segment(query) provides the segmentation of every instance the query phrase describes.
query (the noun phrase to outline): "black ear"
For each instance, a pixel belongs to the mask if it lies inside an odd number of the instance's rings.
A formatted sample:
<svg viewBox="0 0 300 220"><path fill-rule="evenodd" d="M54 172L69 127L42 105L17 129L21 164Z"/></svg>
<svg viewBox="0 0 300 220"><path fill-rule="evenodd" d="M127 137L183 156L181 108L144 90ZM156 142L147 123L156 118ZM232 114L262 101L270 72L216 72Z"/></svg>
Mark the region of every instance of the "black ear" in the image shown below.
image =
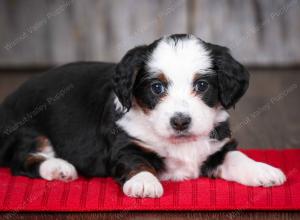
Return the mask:
<svg viewBox="0 0 300 220"><path fill-rule="evenodd" d="M218 45L208 44L211 50L213 58L214 71L217 73L219 94L219 98L221 103L225 109L227 109L235 105L237 102L244 94L248 88L249 82L249 74L245 67L242 65L231 56L228 48L219 46Z"/></svg>
<svg viewBox="0 0 300 220"><path fill-rule="evenodd" d="M144 66L146 58L146 52L147 46L140 46L132 49L128 51L122 59L117 65L115 69L115 73L113 77L113 89L123 107L127 112L131 108L132 100L132 96L134 84L137 75L140 69Z"/></svg>

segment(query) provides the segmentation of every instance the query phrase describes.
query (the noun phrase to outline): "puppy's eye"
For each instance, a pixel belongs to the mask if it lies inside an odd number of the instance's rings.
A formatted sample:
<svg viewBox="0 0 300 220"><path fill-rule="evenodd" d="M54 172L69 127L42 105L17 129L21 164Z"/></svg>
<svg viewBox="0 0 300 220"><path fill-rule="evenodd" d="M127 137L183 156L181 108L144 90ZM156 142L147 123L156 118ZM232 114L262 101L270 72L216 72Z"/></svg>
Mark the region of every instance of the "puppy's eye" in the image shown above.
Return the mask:
<svg viewBox="0 0 300 220"><path fill-rule="evenodd" d="M160 82L156 82L152 84L151 85L151 89L154 94L159 95L163 94L165 92L165 88L163 84Z"/></svg>
<svg viewBox="0 0 300 220"><path fill-rule="evenodd" d="M203 92L207 90L208 86L208 82L203 80L198 80L195 85L195 90L198 92Z"/></svg>

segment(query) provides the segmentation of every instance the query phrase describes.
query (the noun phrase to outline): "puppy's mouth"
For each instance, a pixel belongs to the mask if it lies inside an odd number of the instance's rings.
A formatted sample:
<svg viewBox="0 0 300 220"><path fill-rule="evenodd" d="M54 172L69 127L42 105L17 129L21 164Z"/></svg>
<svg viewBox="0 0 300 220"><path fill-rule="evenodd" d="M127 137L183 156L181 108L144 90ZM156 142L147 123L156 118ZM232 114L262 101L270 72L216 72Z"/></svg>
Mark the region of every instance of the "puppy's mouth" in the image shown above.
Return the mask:
<svg viewBox="0 0 300 220"><path fill-rule="evenodd" d="M194 142L198 140L199 136L194 135L190 134L179 134L177 135L173 135L168 138L168 141L172 143L173 144L179 144L183 143Z"/></svg>

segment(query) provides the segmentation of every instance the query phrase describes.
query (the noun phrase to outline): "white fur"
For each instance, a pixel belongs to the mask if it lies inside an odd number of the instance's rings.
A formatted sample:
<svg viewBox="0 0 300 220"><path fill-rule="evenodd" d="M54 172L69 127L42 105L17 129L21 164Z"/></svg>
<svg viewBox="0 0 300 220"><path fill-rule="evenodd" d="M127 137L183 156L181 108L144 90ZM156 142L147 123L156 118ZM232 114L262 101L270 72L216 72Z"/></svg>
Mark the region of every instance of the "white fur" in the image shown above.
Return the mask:
<svg viewBox="0 0 300 220"><path fill-rule="evenodd" d="M43 162L41 164L39 168L39 173L41 177L49 181L54 180L69 181L74 180L78 178L77 172L74 166L66 161L58 158L49 158L51 159L47 159Z"/></svg>
<svg viewBox="0 0 300 220"><path fill-rule="evenodd" d="M175 45L173 41L166 38L161 41L154 50L147 65L148 71L155 75L162 73L166 76L169 82L168 93L166 97L152 110L146 114L141 109L134 107L119 120L116 123L131 136L143 141L140 144L166 158L166 172L160 175L160 178L164 180L180 180L192 178L197 178L199 175L199 167L209 155L219 150L228 140L220 142L210 140L209 135L215 124L227 120L228 116L227 112L219 107L215 108L210 107L202 101L200 97L193 95L193 81L196 74L207 73L207 70L212 66L209 53L204 47L199 40L192 36L190 38L181 40ZM170 119L177 111L188 115L192 118L192 122L189 132L196 137L194 141L175 143L170 142L170 138L176 133L170 125Z"/></svg>
<svg viewBox="0 0 300 220"><path fill-rule="evenodd" d="M149 71L155 73L163 73L172 79L178 79L175 81L180 81L180 79L185 83L193 78L195 73L207 73L207 70L212 67L212 62L210 58L209 52L196 37L190 35L190 37L185 39L179 40L176 45L173 40L166 38L161 40L151 55L150 60L147 66Z"/></svg>
<svg viewBox="0 0 300 220"><path fill-rule="evenodd" d="M175 146L165 148L166 152L164 156L166 165L166 171L162 173L159 177L162 180L169 180L178 181L197 178L201 175L200 171L200 167L207 158L210 155L221 149L228 140L227 138L221 142L209 140L208 137L193 143L185 144L177 147Z"/></svg>
<svg viewBox="0 0 300 220"><path fill-rule="evenodd" d="M229 115L227 111L220 109L217 111L217 114L215 118L215 124L226 121L229 117Z"/></svg>
<svg viewBox="0 0 300 220"><path fill-rule="evenodd" d="M238 151L234 151L227 153L224 163L218 168L218 176L226 180L233 181L246 185L251 186L262 186L266 187L283 184L287 180L284 174L281 170L264 163L254 161L242 153Z"/></svg>
<svg viewBox="0 0 300 220"><path fill-rule="evenodd" d="M132 177L127 181L125 183L123 186L123 191L127 196L134 197L140 197L145 198L143 197L157 198L162 196L163 194L163 188L160 182L152 173L144 171L137 174Z"/></svg>

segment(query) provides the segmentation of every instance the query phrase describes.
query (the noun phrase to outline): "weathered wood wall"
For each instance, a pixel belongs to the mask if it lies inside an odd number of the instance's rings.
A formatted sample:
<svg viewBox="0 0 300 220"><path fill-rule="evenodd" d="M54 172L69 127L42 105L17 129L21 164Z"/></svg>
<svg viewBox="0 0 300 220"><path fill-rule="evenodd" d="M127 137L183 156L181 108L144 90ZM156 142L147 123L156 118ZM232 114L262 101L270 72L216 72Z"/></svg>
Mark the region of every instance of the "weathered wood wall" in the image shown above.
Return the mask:
<svg viewBox="0 0 300 220"><path fill-rule="evenodd" d="M243 62L250 65L300 65L300 0L178 0L52 0L0 0L0 67L22 65L28 66L35 65L52 65L79 60L91 60L118 61L127 50L138 44L148 43L163 35L186 32L195 34L205 40L227 46L232 49L233 54Z"/></svg>

